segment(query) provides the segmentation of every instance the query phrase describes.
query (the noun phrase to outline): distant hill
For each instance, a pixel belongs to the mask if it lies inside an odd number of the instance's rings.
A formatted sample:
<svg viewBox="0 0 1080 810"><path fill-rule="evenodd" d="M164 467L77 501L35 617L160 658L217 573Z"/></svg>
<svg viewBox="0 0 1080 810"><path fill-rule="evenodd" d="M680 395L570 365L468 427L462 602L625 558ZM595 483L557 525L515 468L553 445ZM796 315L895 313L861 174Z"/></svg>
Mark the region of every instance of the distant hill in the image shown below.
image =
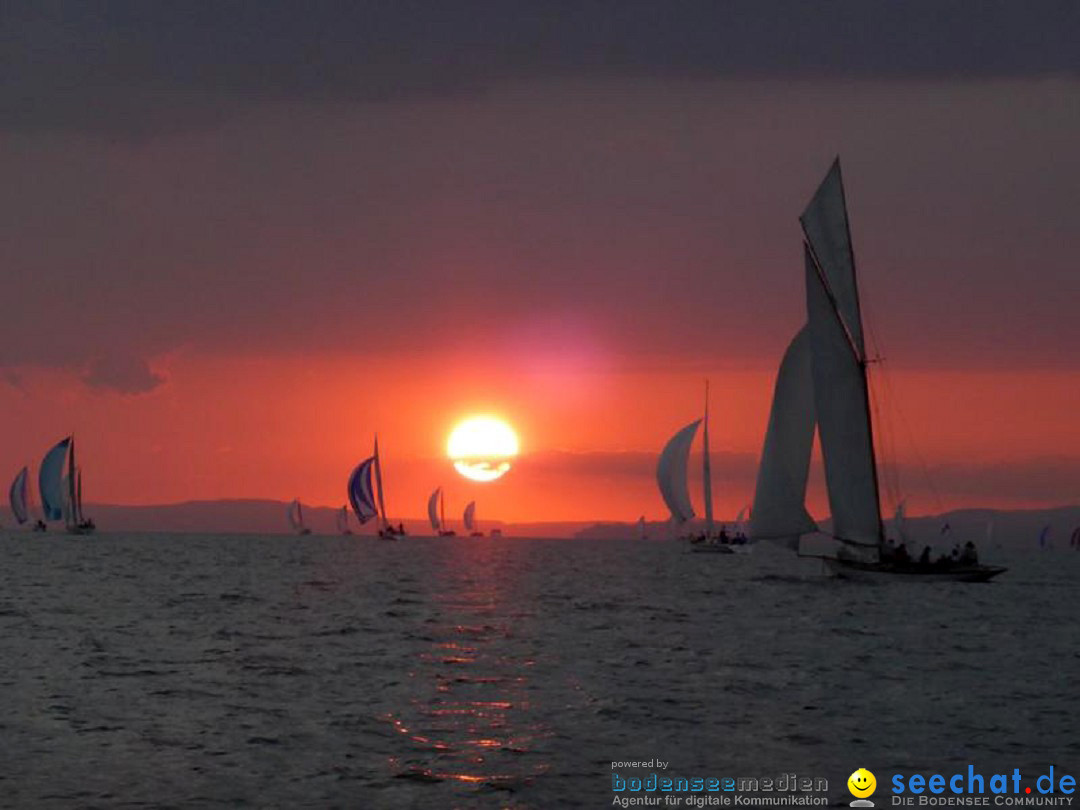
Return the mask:
<svg viewBox="0 0 1080 810"><path fill-rule="evenodd" d="M193 501L163 505L138 506L99 504L86 504L84 510L102 531L139 532L290 534L286 514L287 503L268 499L237 499L233 500ZM586 525L580 522L537 522L513 524L484 520L479 527L486 532L498 527L506 536L569 537ZM304 511L305 524L316 534L336 534L336 508L305 506ZM418 518L404 520L406 529L413 535L432 534L426 520ZM0 523L6 529L15 525L9 509L0 509ZM356 520L350 513L350 527L357 532ZM361 531L373 531L365 526ZM461 526L452 526L459 531Z"/></svg>
<svg viewBox="0 0 1080 810"><path fill-rule="evenodd" d="M286 513L287 502L273 500L239 499L235 500L195 501L164 505L136 506L89 504L84 509L102 531L153 531L157 532L290 534ZM1049 544L1052 548L1068 547L1070 534L1080 523L1080 506L1065 506L1051 509L1021 510L964 509L933 516L912 517L907 522L907 535L916 544L940 545L945 542L973 540L982 547L987 543L1013 548L1037 548L1039 535L1044 526L1050 525ZM498 527L505 536L592 539L638 538L638 522L538 522L504 523L496 521L483 521L481 528L486 532ZM305 523L317 534L336 534L334 508L304 506ZM646 537L652 540L664 540L671 536L666 522L646 523ZM403 521L410 535L427 535L431 532L426 520L416 518ZM0 523L7 529L15 524L7 508L0 510ZM947 523L954 541L942 540L942 529ZM356 530L355 519L350 515L351 527Z"/></svg>

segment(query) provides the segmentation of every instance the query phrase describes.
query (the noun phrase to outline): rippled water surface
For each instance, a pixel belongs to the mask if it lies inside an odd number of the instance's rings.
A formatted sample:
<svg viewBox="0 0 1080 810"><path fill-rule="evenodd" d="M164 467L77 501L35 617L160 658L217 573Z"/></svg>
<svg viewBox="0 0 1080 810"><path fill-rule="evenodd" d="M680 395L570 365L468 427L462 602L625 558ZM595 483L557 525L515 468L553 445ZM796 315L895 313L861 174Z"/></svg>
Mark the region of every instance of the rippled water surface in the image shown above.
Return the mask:
<svg viewBox="0 0 1080 810"><path fill-rule="evenodd" d="M938 771L954 766L1080 769L1078 586L1080 554L1063 552L998 558L1013 568L995 584L861 585L825 578L816 563L767 547L746 558L687 554L674 543L606 541L322 538L104 535L92 538L10 536L0 539L0 801L4 807L194 807L519 808L610 807L611 761L662 757L676 774L760 776L789 772L829 778L831 798L846 803L843 781L854 768Z"/></svg>

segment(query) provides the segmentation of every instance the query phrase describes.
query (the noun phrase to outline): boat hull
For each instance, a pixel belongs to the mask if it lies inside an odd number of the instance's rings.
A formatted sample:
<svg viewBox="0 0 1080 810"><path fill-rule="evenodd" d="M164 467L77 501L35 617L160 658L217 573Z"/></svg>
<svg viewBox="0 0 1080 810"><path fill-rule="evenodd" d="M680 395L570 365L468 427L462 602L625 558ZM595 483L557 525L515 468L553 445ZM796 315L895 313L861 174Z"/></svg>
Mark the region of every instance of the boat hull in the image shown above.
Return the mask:
<svg viewBox="0 0 1080 810"><path fill-rule="evenodd" d="M901 568L873 563L834 559L824 559L825 565L831 573L840 578L865 581L948 582L984 582L1004 572L1008 569L1000 566L972 565L938 569L913 566Z"/></svg>
<svg viewBox="0 0 1080 810"><path fill-rule="evenodd" d="M736 553L733 547L729 545L723 545L712 543L698 543L690 546L690 553L704 553L728 555L732 555Z"/></svg>

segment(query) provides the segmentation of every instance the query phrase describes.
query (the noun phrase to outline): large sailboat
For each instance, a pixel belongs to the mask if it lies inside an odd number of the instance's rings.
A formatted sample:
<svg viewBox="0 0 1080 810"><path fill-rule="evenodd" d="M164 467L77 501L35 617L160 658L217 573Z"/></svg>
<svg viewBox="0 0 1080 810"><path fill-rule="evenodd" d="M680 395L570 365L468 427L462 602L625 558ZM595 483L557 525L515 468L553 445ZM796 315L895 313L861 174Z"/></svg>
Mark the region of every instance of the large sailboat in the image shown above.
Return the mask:
<svg viewBox="0 0 1080 810"><path fill-rule="evenodd" d="M403 526L394 527L389 523L385 509L378 441L376 435L374 443L374 451L372 456L360 462L351 473L347 485L347 493L358 522L362 525L372 518L376 519L376 528L378 536L383 539L395 540L405 534Z"/></svg>
<svg viewBox="0 0 1080 810"><path fill-rule="evenodd" d="M302 505L298 499L294 499L287 507L287 518L291 527L296 534L304 536L311 534L311 530L305 525L303 517Z"/></svg>
<svg viewBox="0 0 1080 810"><path fill-rule="evenodd" d="M93 533L96 529L95 523L84 515L82 501L82 483L81 470L76 463L74 435L60 441L46 453L39 470L39 489L41 496L44 521L64 521L66 530L69 534L86 535Z"/></svg>
<svg viewBox="0 0 1080 810"><path fill-rule="evenodd" d="M681 428L667 443L662 450L657 464L656 477L659 491L671 515L670 522L692 545L692 550L697 552L732 553L749 551L749 543L733 543L734 537L728 535L725 526L720 533L715 532L715 523L713 513L709 435L708 381L706 381L704 411L703 417ZM703 481L703 499L705 514L705 532L696 536L686 532L686 526L695 516L690 496L687 473L690 450L699 427L702 427L703 449L702 475Z"/></svg>
<svg viewBox="0 0 1080 810"><path fill-rule="evenodd" d="M751 537L782 541L798 551L801 536L819 531L804 504L815 424L819 433L832 520L831 537L838 544L835 556L817 555L834 574L849 578L984 581L1007 569L973 563L921 564L898 558L887 542L881 512L867 378L868 359L864 345L854 259L838 158L800 218L803 232L808 323L795 335L780 364L758 475L751 520Z"/></svg>
<svg viewBox="0 0 1080 810"><path fill-rule="evenodd" d="M443 492L440 486L433 491L428 500L427 509L430 524L434 533L441 537L450 537L455 536L455 532L447 528L445 517L445 512Z"/></svg>
<svg viewBox="0 0 1080 810"><path fill-rule="evenodd" d="M465 530L469 532L471 537L484 537L483 532L479 531L476 527L475 513L476 509L475 501L470 501L465 507L463 515L463 522Z"/></svg>

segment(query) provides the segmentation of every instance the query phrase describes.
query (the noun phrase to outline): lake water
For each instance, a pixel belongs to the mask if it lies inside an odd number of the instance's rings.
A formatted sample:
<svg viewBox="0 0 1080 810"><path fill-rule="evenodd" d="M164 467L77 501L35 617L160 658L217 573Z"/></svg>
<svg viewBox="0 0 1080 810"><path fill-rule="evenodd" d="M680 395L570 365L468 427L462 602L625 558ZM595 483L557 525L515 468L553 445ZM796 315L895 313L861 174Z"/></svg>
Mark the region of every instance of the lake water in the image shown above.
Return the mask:
<svg viewBox="0 0 1080 810"><path fill-rule="evenodd" d="M853 770L951 772L972 762L980 771L1080 771L1080 633L1077 601L1080 553L996 554L1011 570L991 584L854 584L823 577L819 564L767 546L746 557L688 554L677 544L634 541L410 539L395 543L366 538L102 535L90 539L9 535L0 541L0 804L6 807L190 807L547 808L612 806L612 761L663 759L674 776L769 776L787 773L828 778L830 802L847 805L846 778Z"/></svg>

